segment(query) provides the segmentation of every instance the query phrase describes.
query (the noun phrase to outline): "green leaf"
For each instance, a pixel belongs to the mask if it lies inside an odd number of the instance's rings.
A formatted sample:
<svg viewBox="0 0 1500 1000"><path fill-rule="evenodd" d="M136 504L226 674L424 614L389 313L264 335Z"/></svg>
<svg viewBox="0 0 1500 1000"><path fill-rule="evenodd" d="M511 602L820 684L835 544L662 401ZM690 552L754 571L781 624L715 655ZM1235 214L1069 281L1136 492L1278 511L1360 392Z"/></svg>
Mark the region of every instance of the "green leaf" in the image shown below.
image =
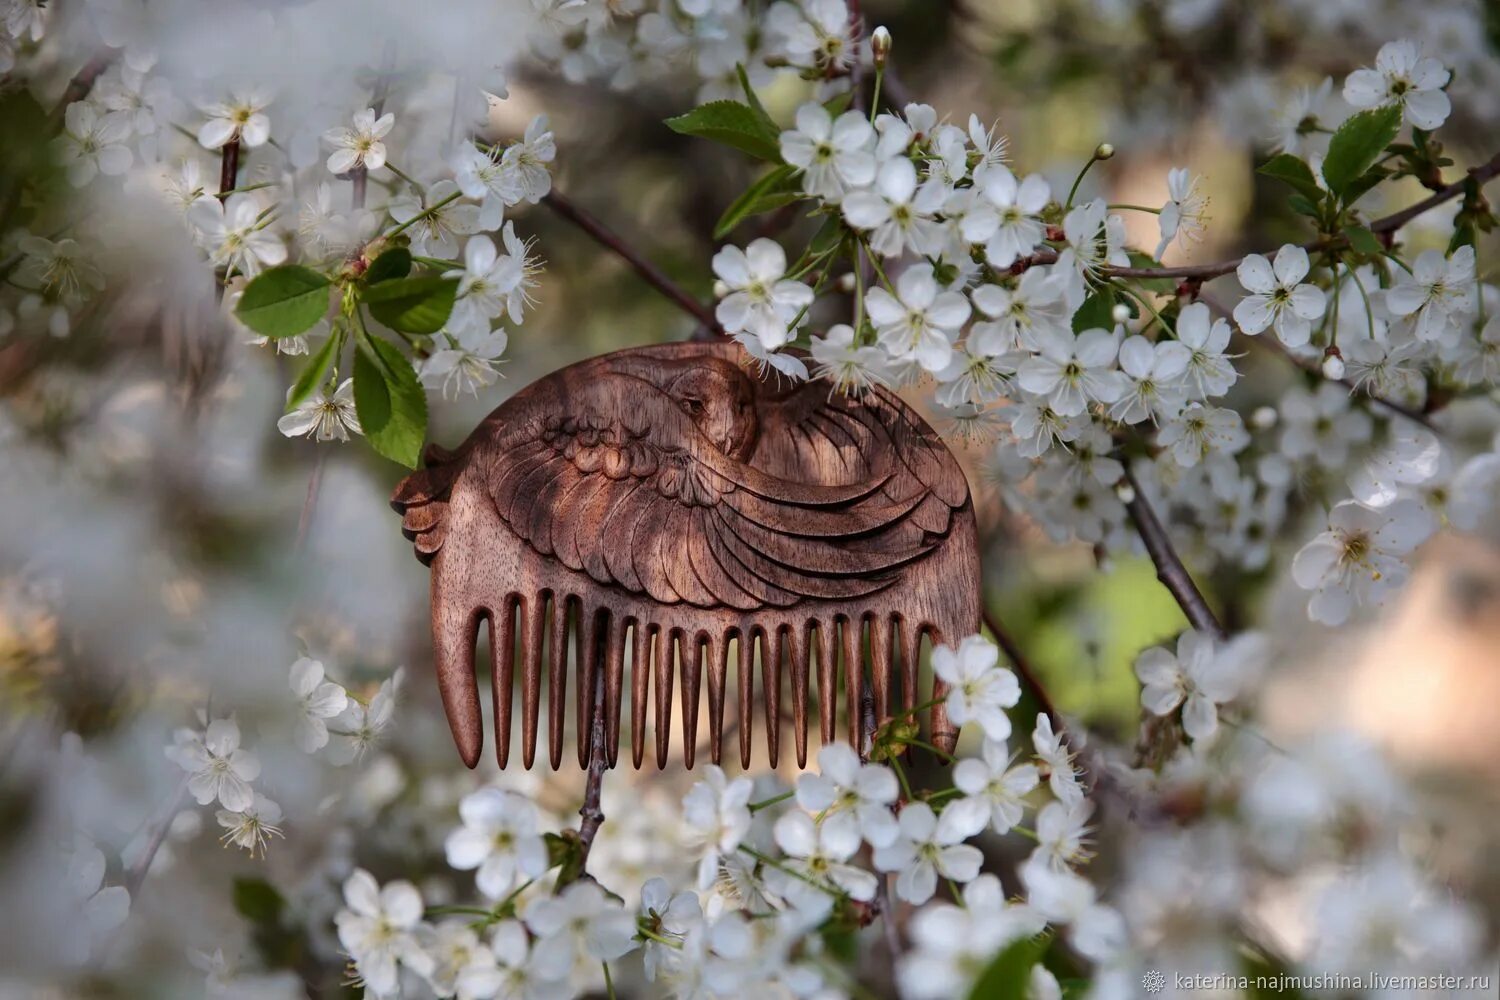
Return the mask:
<svg viewBox="0 0 1500 1000"><path fill-rule="evenodd" d="M736 64L736 72L742 89L745 94L749 106L767 127L779 134L777 127L764 107L750 82L743 64Z"/></svg>
<svg viewBox="0 0 1500 1000"><path fill-rule="evenodd" d="M338 358L344 337L342 329L335 329L320 348L309 360L299 374L286 403L286 411L290 411L310 397L326 380L329 372Z"/></svg>
<svg viewBox="0 0 1500 1000"><path fill-rule="evenodd" d="M1292 194L1288 199L1288 205L1297 213L1316 219L1320 217L1321 213L1317 205L1300 194Z"/></svg>
<svg viewBox="0 0 1500 1000"><path fill-rule="evenodd" d="M753 107L735 101L719 100L702 105L685 114L667 119L664 123L677 133L705 138L725 144L767 161L780 162L779 133L762 111L759 115Z"/></svg>
<svg viewBox="0 0 1500 1000"><path fill-rule="evenodd" d="M1309 166L1301 159L1291 154L1283 153L1274 157L1257 169L1257 173L1280 180L1289 185L1315 203L1322 199L1325 193L1319 186Z"/></svg>
<svg viewBox="0 0 1500 1000"><path fill-rule="evenodd" d="M389 280L406 277L410 272L412 265L412 256L410 250L405 247L393 247L384 251L371 263L364 276L364 281L371 285Z"/></svg>
<svg viewBox="0 0 1500 1000"><path fill-rule="evenodd" d="M236 316L254 332L273 339L294 336L304 333L319 321L328 310L330 279L312 269L296 265L283 265L263 272L248 283L236 307Z"/></svg>
<svg viewBox="0 0 1500 1000"><path fill-rule="evenodd" d="M386 341L363 334L358 339L354 359L353 372L356 409L364 435L377 453L410 468L417 467L426 432L427 418L426 395L410 363L397 347Z"/></svg>
<svg viewBox="0 0 1500 1000"><path fill-rule="evenodd" d="M562 834L544 833L544 839L548 852L549 867L555 867L559 869L554 886L559 890L564 886L578 879L583 873L582 845L575 830L564 830Z"/></svg>
<svg viewBox="0 0 1500 1000"><path fill-rule="evenodd" d="M1039 961L1050 942L1050 938L1043 935L1014 942L996 955L975 982L968 995L969 1000L1023 1000L1027 995L1032 967Z"/></svg>
<svg viewBox="0 0 1500 1000"><path fill-rule="evenodd" d="M1175 294L1177 286L1176 280L1172 278L1137 278L1131 279L1131 284L1159 294ZM1127 251L1131 267L1140 269L1161 268L1161 263L1149 255L1139 251Z"/></svg>
<svg viewBox="0 0 1500 1000"><path fill-rule="evenodd" d="M1383 251L1383 246L1377 236L1366 227L1357 225L1347 227L1345 235L1349 241L1351 248L1357 253L1369 255L1380 255Z"/></svg>
<svg viewBox="0 0 1500 1000"><path fill-rule="evenodd" d="M1072 326L1075 333L1097 328L1110 330L1114 328L1113 309L1115 299L1113 291L1106 287L1097 290L1088 296L1073 316Z"/></svg>
<svg viewBox="0 0 1500 1000"><path fill-rule="evenodd" d="M845 91L836 94L826 101L823 106L832 118L837 118L850 108L853 100L853 91Z"/></svg>
<svg viewBox="0 0 1500 1000"><path fill-rule="evenodd" d="M1391 172L1382 167L1372 167L1351 182L1344 192L1343 200L1346 205L1351 205L1358 201L1362 196L1377 185L1391 176Z"/></svg>
<svg viewBox="0 0 1500 1000"><path fill-rule="evenodd" d="M431 334L441 329L451 313L459 286L456 280L433 275L420 275L414 277L394 278L369 287L362 298L376 319L391 329L414 334Z"/></svg>
<svg viewBox="0 0 1500 1000"><path fill-rule="evenodd" d="M841 217L836 213L828 216L809 242L809 251L814 255L826 253L836 244L844 239L846 232Z"/></svg>
<svg viewBox="0 0 1500 1000"><path fill-rule="evenodd" d="M1400 106L1393 106L1362 111L1349 117L1332 136L1322 169L1324 179L1330 191L1342 197L1351 184L1371 167L1384 149L1396 136L1400 128L1402 113Z"/></svg>
<svg viewBox="0 0 1500 1000"><path fill-rule="evenodd" d="M252 923L273 926L279 923L281 913L284 907L284 899L274 887L264 880L259 878L237 877L232 882L232 897L235 910Z"/></svg>
<svg viewBox="0 0 1500 1000"><path fill-rule="evenodd" d="M802 192L792 179L796 169L788 164L773 169L754 183L728 206L715 225L713 235L714 240L722 239L745 219L750 216L773 210L802 198Z"/></svg>

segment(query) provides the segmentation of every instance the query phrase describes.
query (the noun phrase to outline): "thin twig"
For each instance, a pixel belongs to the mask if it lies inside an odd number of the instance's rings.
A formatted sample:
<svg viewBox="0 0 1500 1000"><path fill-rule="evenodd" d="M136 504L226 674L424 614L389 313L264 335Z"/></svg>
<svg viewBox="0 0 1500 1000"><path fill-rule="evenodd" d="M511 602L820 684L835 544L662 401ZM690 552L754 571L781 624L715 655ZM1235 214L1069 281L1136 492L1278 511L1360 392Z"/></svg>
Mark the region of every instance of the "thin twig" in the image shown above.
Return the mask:
<svg viewBox="0 0 1500 1000"><path fill-rule="evenodd" d="M228 141L221 149L221 169L218 198L221 202L226 201L232 191L236 189L239 165L240 139L236 136Z"/></svg>
<svg viewBox="0 0 1500 1000"><path fill-rule="evenodd" d="M172 822L187 792L189 774L184 774L152 828L150 835L141 855L126 874L124 885L132 900L136 898L155 858L167 836Z"/></svg>
<svg viewBox="0 0 1500 1000"><path fill-rule="evenodd" d="M1228 634L1211 609L1176 552L1167 533L1137 480L1127 466L1126 473L1133 495L1126 508L1157 570L1157 578L1173 596L1194 628L1211 634L1220 639L1227 638Z"/></svg>
<svg viewBox="0 0 1500 1000"><path fill-rule="evenodd" d="M712 308L698 300L591 214L554 189L542 200L550 209L582 230L597 242L622 258L648 283L686 312L696 318L710 333L722 335L723 331L716 320Z"/></svg>
<svg viewBox="0 0 1500 1000"><path fill-rule="evenodd" d="M578 832L580 851L580 870L586 871L589 854L596 835L605 817L601 807L603 780L608 764L605 748L605 703L603 663L607 649L605 630L599 629L599 650L595 660L601 665L596 668L591 713L590 756L584 802L580 810L581 821Z"/></svg>
<svg viewBox="0 0 1500 1000"><path fill-rule="evenodd" d="M985 609L982 616L982 621L992 634L997 644L1010 660L1023 685L1028 689L1051 722L1056 733L1063 733L1065 728L1063 720L1040 677L1014 639L989 610Z"/></svg>
<svg viewBox="0 0 1500 1000"><path fill-rule="evenodd" d="M319 447L317 451L317 455L310 477L299 517L297 533L294 544L294 552L300 552L304 548L319 495L327 449Z"/></svg>

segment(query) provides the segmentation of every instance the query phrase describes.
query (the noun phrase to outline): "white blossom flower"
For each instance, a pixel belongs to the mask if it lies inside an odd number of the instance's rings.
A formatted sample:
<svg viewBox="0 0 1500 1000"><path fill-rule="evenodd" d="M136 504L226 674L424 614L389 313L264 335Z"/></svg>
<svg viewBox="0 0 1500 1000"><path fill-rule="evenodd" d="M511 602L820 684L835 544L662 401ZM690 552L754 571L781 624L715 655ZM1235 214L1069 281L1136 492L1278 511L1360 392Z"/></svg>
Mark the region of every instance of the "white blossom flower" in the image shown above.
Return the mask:
<svg viewBox="0 0 1500 1000"><path fill-rule="evenodd" d="M348 695L338 684L325 680L323 663L303 656L293 663L290 672L290 688L297 698L300 711L295 733L297 744L305 753L313 753L327 744L329 739L326 720L338 716L348 705Z"/></svg>
<svg viewBox="0 0 1500 1000"><path fill-rule="evenodd" d="M562 964L562 956L568 956L570 968L580 963L594 963L613 961L635 948L636 920L616 899L611 899L597 882L590 879L572 882L556 895L535 897L526 906L523 913L524 922L538 939L534 945L534 955L543 968L555 968Z"/></svg>
<svg viewBox="0 0 1500 1000"><path fill-rule="evenodd" d="M1198 190L1199 179L1191 175L1187 168L1172 168L1168 174L1169 198L1158 216L1160 240L1154 255L1159 260L1175 238L1185 250L1191 244L1201 241L1206 225L1206 214L1209 198Z"/></svg>
<svg viewBox="0 0 1500 1000"><path fill-rule="evenodd" d="M428 188L424 199L410 189L391 201L388 211L392 219L399 224L407 226L413 252L421 255L449 259L458 251L458 236L472 235L480 229L479 207L461 203L455 199L461 193L455 181L445 179L435 183Z"/></svg>
<svg viewBox="0 0 1500 1000"><path fill-rule="evenodd" d="M727 245L716 253L712 262L712 269L730 291L717 305L715 316L729 334L744 331L754 335L768 351L780 348L791 339L790 325L802 315L813 300L813 290L803 283L785 278L787 263L784 249L775 240L760 237L743 249Z"/></svg>
<svg viewBox="0 0 1500 1000"><path fill-rule="evenodd" d="M699 859L697 879L699 889L707 889L716 879L720 863L724 856L735 852L749 831L752 818L747 804L754 785L749 778L742 777L730 782L718 765L709 765L705 770L705 777L696 783L683 798L683 821L685 846L698 852Z"/></svg>
<svg viewBox="0 0 1500 1000"><path fill-rule="evenodd" d="M343 713L330 724L329 728L332 738L329 750L329 760L336 765L342 766L361 758L383 738L392 718L400 686L404 677L404 668L398 667L391 677L382 683L374 696L365 704L351 697Z"/></svg>
<svg viewBox="0 0 1500 1000"><path fill-rule="evenodd" d="M507 147L501 157L501 169L511 176L510 185L519 193L521 199L533 204L537 203L550 192L552 184L549 165L554 161L556 154L555 141L547 115L536 115L528 125L521 140Z"/></svg>
<svg viewBox="0 0 1500 1000"><path fill-rule="evenodd" d="M132 133L128 120L111 115L104 115L91 103L79 101L68 105L64 114L63 131L57 142L60 160L72 185L78 188L86 185L98 175L115 176L125 173L133 162L134 154L126 143Z"/></svg>
<svg viewBox="0 0 1500 1000"><path fill-rule="evenodd" d="M1224 394L1237 382L1238 374L1225 351L1228 345L1232 330L1225 319L1212 319L1208 306L1202 303L1193 303L1183 307L1178 316L1176 331L1177 339L1189 352L1185 378L1196 390L1197 395L1207 398Z"/></svg>
<svg viewBox="0 0 1500 1000"><path fill-rule="evenodd" d="M971 172L976 185L983 187L990 172L1003 167L1008 157L1009 139L999 131L998 121L987 129L976 114L971 113L968 123L968 137L977 159Z"/></svg>
<svg viewBox="0 0 1500 1000"><path fill-rule="evenodd" d="M370 873L357 868L343 885L345 905L334 917L340 942L355 964L360 977L369 989L382 996L395 994L399 985L398 962L420 975L431 974L432 960L421 947L416 935L424 910L422 898L415 886L404 880L392 881L382 888Z"/></svg>
<svg viewBox="0 0 1500 1000"><path fill-rule="evenodd" d="M1114 368L1119 345L1114 333L1100 329L1091 329L1078 334L1049 332L1037 336L1039 354L1021 365L1017 379L1022 388L1045 398L1056 413L1066 416L1084 414L1090 401L1109 404L1120 398L1128 381Z"/></svg>
<svg viewBox="0 0 1500 1000"><path fill-rule="evenodd" d="M1042 241L1046 231L1039 215L1050 200L1050 187L1041 175L1030 175L1019 181L1007 168L998 165L985 172L974 207L965 215L961 229L964 239L971 243L984 244L987 263L998 269L1010 267L1017 259L1031 253Z"/></svg>
<svg viewBox="0 0 1500 1000"><path fill-rule="evenodd" d="M997 876L985 872L965 886L961 903L937 902L917 910L910 921L911 950L900 957L896 973L902 996L913 1000L943 1000L970 995L981 973L1010 945L1041 933L1045 920L1027 905L1009 901Z"/></svg>
<svg viewBox="0 0 1500 1000"><path fill-rule="evenodd" d="M467 392L477 396L479 389L493 385L500 375L495 364L508 347L508 334L502 329L471 329L450 338L450 345L434 352L420 364L420 377L425 386L440 388L444 398L453 399Z"/></svg>
<svg viewBox="0 0 1500 1000"><path fill-rule="evenodd" d="M949 195L942 181L930 180L919 186L915 166L905 157L886 160L878 169L873 188L852 191L843 198L842 210L846 221L857 229L869 231L869 246L875 252L887 257L897 257L907 250L917 254L935 253L943 246L944 228L932 216L942 208Z"/></svg>
<svg viewBox="0 0 1500 1000"><path fill-rule="evenodd" d="M656 982L663 973L670 975L676 972L683 963L682 943L688 935L703 924L703 910L697 895L691 891L672 892L666 879L658 876L647 880L641 889L641 899L636 921L650 936L643 942L643 963L648 981Z"/></svg>
<svg viewBox="0 0 1500 1000"><path fill-rule="evenodd" d="M934 396L936 403L945 408L962 408L968 405L978 408L997 401L1005 395L1019 366L1028 357L1024 352L1012 351L996 354L979 352L971 339L956 349L948 366L934 374L939 386Z"/></svg>
<svg viewBox="0 0 1500 1000"><path fill-rule="evenodd" d="M778 3L773 5L766 18L766 29L773 37L773 45L792 65L831 71L844 70L855 56L850 17L845 0L801 0L797 3ZM689 0L707 7L705 0Z"/></svg>
<svg viewBox="0 0 1500 1000"><path fill-rule="evenodd" d="M774 371L778 379L784 377L796 383L808 380L809 372L805 363L800 357L789 353L780 353L770 350L756 336L744 331L733 335L733 340L741 346L749 357L759 378L766 379L768 372Z"/></svg>
<svg viewBox="0 0 1500 1000"><path fill-rule="evenodd" d="M1308 543L1295 555L1291 573L1300 588L1315 591L1307 607L1310 619L1330 625L1342 624L1356 605L1379 603L1387 593L1404 582L1409 568L1405 559L1436 529L1432 516L1412 500L1400 500L1383 508L1372 508L1349 499L1336 505L1329 514L1327 528Z"/></svg>
<svg viewBox="0 0 1500 1000"><path fill-rule="evenodd" d="M1021 867L1022 880L1027 888L1027 904L1050 922L1070 926L1070 942L1078 952L1097 962L1107 961L1120 953L1129 941L1126 926L1119 912L1098 902L1095 888L1087 879L1071 871L1032 862Z"/></svg>
<svg viewBox="0 0 1500 1000"><path fill-rule="evenodd" d="M1042 807L1036 817L1036 831L1038 844L1031 857L1031 862L1059 869L1087 862L1093 855L1089 848L1091 828L1086 825L1095 805L1086 798L1080 797L1072 801L1054 801Z"/></svg>
<svg viewBox="0 0 1500 1000"><path fill-rule="evenodd" d="M1475 291L1475 256L1473 246L1461 246L1447 260L1440 250L1425 250L1416 257L1410 274L1402 273L1398 283L1384 294L1387 307L1393 315L1413 318L1415 336L1420 341L1449 340L1460 331L1460 318L1473 314L1478 306Z"/></svg>
<svg viewBox="0 0 1500 1000"><path fill-rule="evenodd" d="M123 122L131 131L145 139L155 137L160 125L169 120L180 107L173 94L171 84L163 77L149 77L141 71L123 62L110 69L98 82L93 95L110 116Z"/></svg>
<svg viewBox="0 0 1500 1000"><path fill-rule="evenodd" d="M352 379L345 379L330 396L324 386L305 401L277 420L277 429L287 437L305 436L323 442L335 440L348 442L350 433L363 434L355 406Z"/></svg>
<svg viewBox="0 0 1500 1000"><path fill-rule="evenodd" d="M1289 243L1276 252L1274 264L1259 254L1249 254L1241 261L1236 272L1241 285L1252 294L1238 302L1233 311L1234 319L1246 334L1255 336L1274 324L1277 336L1288 347L1297 348L1308 344L1311 332L1311 321L1322 317L1326 307L1324 291L1310 284L1303 283L1310 269L1307 251Z"/></svg>
<svg viewBox="0 0 1500 1000"><path fill-rule="evenodd" d="M862 844L857 831L843 824L817 824L806 812L790 811L779 817L774 828L776 843L788 858L783 863L791 870L821 885L833 885L857 901L872 900L879 884L875 875L849 862ZM795 877L783 877L777 887L784 896L803 909L827 908L831 901L827 893ZM784 874L772 868L767 877Z"/></svg>
<svg viewBox="0 0 1500 1000"><path fill-rule="evenodd" d="M231 195L223 204L216 198L200 198L189 207L187 217L199 245L208 252L211 262L229 272L237 272L247 278L253 278L265 266L273 266L283 263L287 257L287 249L283 240L269 229L269 220L263 217L263 206L251 193Z"/></svg>
<svg viewBox="0 0 1500 1000"><path fill-rule="evenodd" d="M387 113L377 118L373 107L354 113L352 127L335 127L323 132L323 141L334 148L326 163L327 169L334 174L344 174L359 167L371 171L381 169L386 162L387 152L383 140L394 126L395 114Z"/></svg>
<svg viewBox="0 0 1500 1000"><path fill-rule="evenodd" d="M1076 440L1084 434L1089 424L1088 418L1081 414L1064 415L1056 411L1045 396L1023 393L1022 398L1007 409L1012 433L1016 437L1018 456L1022 458L1036 458L1044 454L1057 442L1067 443Z"/></svg>
<svg viewBox="0 0 1500 1000"><path fill-rule="evenodd" d="M872 390L874 386L886 384L884 360L885 354L881 349L871 344L860 345L856 343L853 328L846 324L838 324L829 328L823 336L812 338L810 352L816 367L816 376L832 383L835 392L857 398Z"/></svg>
<svg viewBox="0 0 1500 1000"><path fill-rule="evenodd" d="M71 238L52 240L28 234L17 240L17 249L24 255L16 271L17 278L27 285L38 288L68 307L80 305L105 285L103 272L93 263L82 244Z"/></svg>
<svg viewBox="0 0 1500 1000"><path fill-rule="evenodd" d="M1015 349L1038 350L1043 336L1059 337L1071 334L1071 311L1066 302L1066 279L1041 268L1032 268L1024 272L1015 287L990 284L980 286L971 293L974 306L991 321L975 323L968 335L976 350L990 354L998 354Z"/></svg>
<svg viewBox="0 0 1500 1000"><path fill-rule="evenodd" d="M491 961L474 963L459 973L456 984L460 998L519 1000L564 1000L575 995L567 980L573 964L572 954L557 948L546 949L534 945L520 920L504 919L495 925L490 942Z"/></svg>
<svg viewBox="0 0 1500 1000"><path fill-rule="evenodd" d="M107 868L105 856L88 837L76 832L63 846L57 860L57 895L49 903L59 906L68 923L68 933L61 935L57 943L60 956L68 966L83 967L107 936L128 919L131 902L129 892L124 886L103 886Z"/></svg>
<svg viewBox="0 0 1500 1000"><path fill-rule="evenodd" d="M1448 516L1453 526L1462 531L1476 531L1486 518L1495 515L1495 496L1500 495L1500 451L1493 451L1470 458L1455 474L1449 488Z"/></svg>
<svg viewBox="0 0 1500 1000"><path fill-rule="evenodd" d="M1326 140L1321 141L1319 130L1330 127L1337 123L1324 118L1328 115L1333 85L1332 79L1326 76L1318 85L1299 87L1274 113L1272 123L1274 132L1269 136L1272 150L1301 156L1310 151L1313 145L1326 145ZM1315 171L1315 176L1320 176L1322 171Z"/></svg>
<svg viewBox="0 0 1500 1000"><path fill-rule="evenodd" d="M1011 723L1004 710L1018 703L1020 696L1019 682L1012 671L998 665L999 651L993 642L977 634L964 638L956 648L941 644L931 652L934 675L948 687L945 703L949 719L956 724L978 723L989 739L1004 741L1011 733Z"/></svg>
<svg viewBox="0 0 1500 1000"><path fill-rule="evenodd" d="M521 282L521 263L511 255L500 256L493 241L486 235L476 235L469 238L464 247L464 268L443 272L445 277L458 279L457 297L445 328L456 336L471 333L488 334L492 321L505 313L508 298ZM507 230L514 232L507 222Z"/></svg>
<svg viewBox="0 0 1500 1000"><path fill-rule="evenodd" d="M1050 717L1043 712L1038 714L1032 735L1033 746L1036 756L1042 763L1041 774L1045 776L1052 794L1065 804L1071 805L1082 801L1084 794L1074 762L1074 755L1061 732L1055 731Z"/></svg>
<svg viewBox="0 0 1500 1000"><path fill-rule="evenodd" d="M503 221L505 208L519 204L524 196L519 173L506 168L502 163L503 152L496 150L484 151L469 142L463 142L451 157L454 180L465 197L480 201L477 223L479 229L489 231L499 228Z"/></svg>
<svg viewBox="0 0 1500 1000"><path fill-rule="evenodd" d="M1190 468L1216 454L1235 454L1248 445L1250 439L1239 413L1234 410L1193 402L1188 404L1173 418L1162 426L1157 439L1159 444L1170 451L1174 461L1183 468Z"/></svg>
<svg viewBox="0 0 1500 1000"><path fill-rule="evenodd" d="M176 758L178 764L189 773L188 790L201 806L217 800L229 811L238 811L251 807L255 796L250 784L260 774L260 762L254 754L240 748L241 733L234 719L225 718L211 721L201 738L187 745Z"/></svg>
<svg viewBox="0 0 1500 1000"><path fill-rule="evenodd" d="M1123 221L1119 216L1109 214L1106 201L1100 198L1071 209L1064 218L1063 227L1066 245L1059 255L1056 272L1067 277L1070 303L1075 307L1083 301L1088 284L1096 278L1104 266L1129 266L1129 258L1124 248L1125 230Z"/></svg>
<svg viewBox="0 0 1500 1000"><path fill-rule="evenodd" d="M1367 411L1352 405L1350 392L1338 383L1324 382L1313 392L1297 387L1283 396L1280 405L1281 438L1279 444L1281 452L1291 459L1312 458L1325 467L1336 468L1343 466L1347 460L1351 445L1369 440L1373 423Z"/></svg>
<svg viewBox="0 0 1500 1000"><path fill-rule="evenodd" d="M1411 486L1427 482L1437 475L1443 459L1443 448L1437 436L1422 428L1403 421L1393 432L1391 442L1368 457L1362 465L1348 475L1347 482L1355 499L1369 507L1384 507L1397 500L1401 486Z"/></svg>
<svg viewBox="0 0 1500 1000"><path fill-rule="evenodd" d="M940 289L930 265L918 264L910 267L897 279L895 295L880 287L871 289L866 296L866 306L882 347L895 359L916 360L926 372L940 372L951 361L957 333L972 312L969 302L960 292Z"/></svg>
<svg viewBox="0 0 1500 1000"><path fill-rule="evenodd" d="M1134 670L1143 687L1140 698L1142 706L1157 716L1168 716L1182 706L1182 724L1184 730L1192 740L1206 740L1214 735L1218 726L1218 705L1236 698L1243 679L1236 669L1240 661L1236 658L1220 656L1214 637L1194 630L1188 630L1179 637L1175 653L1161 646L1146 649L1137 659Z"/></svg>
<svg viewBox="0 0 1500 1000"><path fill-rule="evenodd" d="M261 794L255 793L251 804L240 810L218 810L215 814L216 821L226 831L221 837L221 843L227 845L232 844L249 852L252 857L264 857L268 838L284 836L279 825L282 817L282 811L278 804Z"/></svg>
<svg viewBox="0 0 1500 1000"><path fill-rule="evenodd" d="M483 894L492 899L501 899L522 879L536 879L548 869L548 854L545 841L538 831L539 816L535 805L523 795L494 788L485 788L463 797L458 808L463 826L452 831L444 841L448 865L459 870L476 870L476 885Z"/></svg>
<svg viewBox="0 0 1500 1000"><path fill-rule="evenodd" d="M875 763L862 763L854 750L843 742L823 745L817 756L819 773L804 772L797 779L796 801L804 809L821 816L821 824L832 829L835 836L862 838L877 848L890 843L897 834L896 820L890 811L899 794L898 781L889 767Z"/></svg>
<svg viewBox="0 0 1500 1000"><path fill-rule="evenodd" d="M1359 69L1348 74L1343 87L1344 100L1357 109L1396 105L1402 107L1404 119L1415 127L1430 131L1441 126L1451 113L1451 102L1443 89L1451 75L1438 59L1421 56L1418 46L1409 40L1387 42L1378 52L1375 69Z"/></svg>
<svg viewBox="0 0 1500 1000"><path fill-rule="evenodd" d="M424 924L417 927L418 938L424 951L432 961L432 968L426 977L434 992L440 996L454 996L459 992L459 979L472 969L494 970L496 962L493 952L481 942L477 933L464 920L450 919L433 926Z"/></svg>
<svg viewBox="0 0 1500 1000"><path fill-rule="evenodd" d="M237 139L246 149L262 146L270 138L270 121L264 110L271 102L268 96L254 90L233 94L225 101L205 105L201 108L208 120L200 127L197 137L199 144L208 149L218 149Z"/></svg>
<svg viewBox="0 0 1500 1000"><path fill-rule="evenodd" d="M913 802L903 808L898 820L898 835L894 841L875 850L872 863L881 871L897 873L896 893L900 898L917 905L924 903L935 893L938 875L961 884L977 878L983 862L983 853L976 847L963 843L967 836L960 824L945 815L940 819L926 802Z"/></svg>
<svg viewBox="0 0 1500 1000"><path fill-rule="evenodd" d="M781 132L780 148L783 159L801 172L804 192L836 203L851 189L866 187L873 182L876 172L874 152L875 132L865 115L853 110L843 113L835 121L821 104L809 102L798 108L795 121L796 129Z"/></svg>
<svg viewBox="0 0 1500 1000"><path fill-rule="evenodd" d="M977 834L988 826L997 834L1005 834L1020 822L1024 814L1026 795L1038 786L1040 778L1037 767L1031 763L1016 764L1005 742L985 738L979 758L966 758L958 762L953 771L954 785L965 794L944 807L942 817L969 836Z"/></svg>
<svg viewBox="0 0 1500 1000"><path fill-rule="evenodd" d="M1125 339L1119 348L1119 362L1126 388L1109 409L1110 418L1126 424L1138 423L1147 419L1169 418L1179 412L1184 402L1184 378L1192 357L1190 350L1178 341L1162 340L1154 343L1140 334Z"/></svg>

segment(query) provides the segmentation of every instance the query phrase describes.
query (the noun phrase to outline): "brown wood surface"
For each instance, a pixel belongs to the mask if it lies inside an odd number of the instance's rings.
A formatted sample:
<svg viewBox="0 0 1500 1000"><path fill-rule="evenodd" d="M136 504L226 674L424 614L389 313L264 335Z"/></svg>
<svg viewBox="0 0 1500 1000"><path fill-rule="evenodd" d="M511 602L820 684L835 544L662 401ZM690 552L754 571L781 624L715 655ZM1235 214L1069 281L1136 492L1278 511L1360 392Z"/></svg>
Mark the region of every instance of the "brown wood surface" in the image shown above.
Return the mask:
<svg viewBox="0 0 1500 1000"><path fill-rule="evenodd" d="M572 365L523 389L486 418L455 452L429 447L424 468L399 483L392 500L420 560L431 567L432 631L441 697L460 755L471 768L481 752L484 733L473 663L480 624L490 627L497 755L502 768L509 759L514 671L521 671L521 757L527 768L534 762L546 672L548 760L555 769L563 760L569 663L576 663L574 727L580 766L591 758L590 700L597 670L604 670L606 755L611 767L617 762L628 650L632 763L644 760L648 704L653 706L657 766L668 764L674 673L681 686L684 759L692 767L702 696L706 693L711 759L721 760L726 704L732 700L741 766L749 766L754 744L755 661L760 660L769 760L777 760L782 678L790 682L793 735L799 767L807 762L808 679L815 681L821 740L859 739L859 704L867 682L879 719L923 702L918 673L922 642L954 641L979 629L979 569L973 507L962 470L934 431L893 394L879 390L858 400L830 394L825 383L787 385L744 369L741 349L733 343L679 343L621 351ZM940 703L928 716L931 742L950 752L958 736ZM837 731L842 671L845 733Z"/></svg>

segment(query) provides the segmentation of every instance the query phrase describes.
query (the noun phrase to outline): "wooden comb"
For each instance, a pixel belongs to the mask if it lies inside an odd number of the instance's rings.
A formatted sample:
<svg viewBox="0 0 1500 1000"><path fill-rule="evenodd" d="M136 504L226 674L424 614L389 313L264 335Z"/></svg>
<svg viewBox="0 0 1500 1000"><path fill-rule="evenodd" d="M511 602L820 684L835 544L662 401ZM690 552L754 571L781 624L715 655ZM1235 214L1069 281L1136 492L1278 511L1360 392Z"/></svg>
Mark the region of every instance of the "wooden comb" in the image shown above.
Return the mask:
<svg viewBox="0 0 1500 1000"><path fill-rule="evenodd" d="M741 367L742 350L728 342L671 344L620 351L569 366L523 389L488 416L455 452L429 447L424 467L399 483L391 500L421 561L431 567L431 620L441 698L462 760L475 767L484 739L474 661L479 625L489 623L498 763L509 762L515 671L521 669L521 757L528 769L535 758L545 660L550 763L562 764L570 644L576 664L577 751L581 768L589 762L597 671L602 675L605 750L610 767L617 763L626 656L629 649L631 740L635 767L643 762L648 697L653 696L656 765L668 764L673 678L680 672L685 765L693 766L703 671L707 666L710 750L714 763L721 759L731 649L735 649L740 763L750 766L757 662L760 666L769 762L778 761L784 667L788 667L797 764L806 762L809 676L815 658L822 742L836 739L841 662L849 738L857 747L866 668L876 720L923 703L918 672L922 642L955 641L979 628L979 569L974 515L963 471L934 431L893 394L879 388L860 399L832 395L818 382L783 387ZM950 752L958 736L940 702L930 710L930 740Z"/></svg>

